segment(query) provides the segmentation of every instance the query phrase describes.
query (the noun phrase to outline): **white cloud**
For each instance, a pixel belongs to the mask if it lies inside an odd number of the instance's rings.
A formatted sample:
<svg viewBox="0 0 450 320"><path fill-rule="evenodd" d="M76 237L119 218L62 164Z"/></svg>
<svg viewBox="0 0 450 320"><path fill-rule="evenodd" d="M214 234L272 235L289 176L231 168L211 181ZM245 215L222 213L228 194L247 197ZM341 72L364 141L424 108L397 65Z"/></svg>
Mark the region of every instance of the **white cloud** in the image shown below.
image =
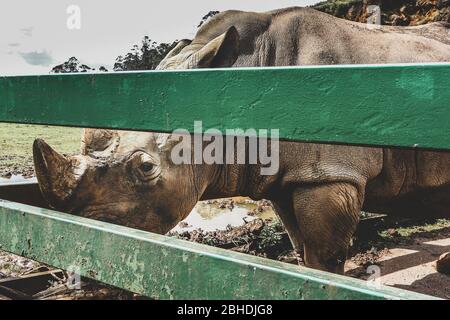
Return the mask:
<svg viewBox="0 0 450 320"><path fill-rule="evenodd" d="M53 59L50 53L44 50L40 52L36 51L28 52L21 52L19 53L22 58L29 64L33 66L42 66L46 67L50 66L53 62Z"/></svg>

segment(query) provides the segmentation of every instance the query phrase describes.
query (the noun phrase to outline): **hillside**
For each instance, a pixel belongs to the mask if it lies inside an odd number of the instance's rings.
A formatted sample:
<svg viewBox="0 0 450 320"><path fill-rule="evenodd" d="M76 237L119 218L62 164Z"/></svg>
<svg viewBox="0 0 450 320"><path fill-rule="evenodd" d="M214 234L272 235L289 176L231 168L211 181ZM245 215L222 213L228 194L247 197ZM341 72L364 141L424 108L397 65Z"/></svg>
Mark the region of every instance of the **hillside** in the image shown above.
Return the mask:
<svg viewBox="0 0 450 320"><path fill-rule="evenodd" d="M367 5L376 5L380 6L382 12L381 23L387 25L400 25L404 26L411 25L422 25L430 22L443 21L450 22L450 0L360 0L328 0L312 6L315 9L343 18L359 22L366 22L367 16Z"/></svg>

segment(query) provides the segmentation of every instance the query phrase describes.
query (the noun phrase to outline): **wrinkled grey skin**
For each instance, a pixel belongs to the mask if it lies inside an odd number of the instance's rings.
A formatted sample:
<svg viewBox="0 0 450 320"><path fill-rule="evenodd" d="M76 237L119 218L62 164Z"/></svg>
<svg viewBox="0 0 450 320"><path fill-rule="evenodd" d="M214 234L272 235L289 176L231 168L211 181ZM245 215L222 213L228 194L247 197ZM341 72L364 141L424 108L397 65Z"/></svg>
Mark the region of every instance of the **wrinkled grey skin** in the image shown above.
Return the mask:
<svg viewBox="0 0 450 320"><path fill-rule="evenodd" d="M284 142L280 143L280 169L276 175L261 177L259 165L173 165L169 153L179 137L163 134L85 129L81 155L67 158L58 154L40 139L35 141L33 150L36 172L42 192L53 207L83 216L117 223L164 234L186 217L199 200L240 195L258 199L266 198L272 201L296 248L304 247L306 266L342 273L348 245L359 221L360 210L409 216L450 217L450 153ZM370 30L364 25L342 20L309 9L292 8L262 14L233 11L222 13L201 28L193 41L183 40L160 64L159 69L254 66L278 66L308 64L413 62L422 61L450 61L449 31L443 25L435 24L417 28L402 28L384 27L379 30Z"/></svg>
<svg viewBox="0 0 450 320"><path fill-rule="evenodd" d="M182 41L176 50L159 65L157 69L185 69L203 67L239 67L340 64L368 64L450 61L450 28L444 24L436 23L418 27L393 27L383 26L379 28L336 18L309 8L289 8L265 13L256 13L236 11L229 11L215 16L199 30L192 42ZM217 56L213 56L211 48L215 41L226 41L222 50L216 46ZM235 27L237 32L228 29Z"/></svg>

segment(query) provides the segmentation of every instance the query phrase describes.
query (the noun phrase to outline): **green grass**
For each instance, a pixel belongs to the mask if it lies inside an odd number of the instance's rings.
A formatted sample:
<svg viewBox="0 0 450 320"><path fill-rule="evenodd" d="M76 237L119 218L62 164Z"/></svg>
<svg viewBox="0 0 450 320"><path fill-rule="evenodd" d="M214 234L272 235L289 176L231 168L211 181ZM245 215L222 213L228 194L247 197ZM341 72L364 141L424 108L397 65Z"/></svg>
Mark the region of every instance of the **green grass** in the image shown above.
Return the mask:
<svg viewBox="0 0 450 320"><path fill-rule="evenodd" d="M416 244L418 239L441 239L448 238L450 233L450 219L422 220L413 220L402 219L397 221L393 217L393 220L384 221L375 219L365 225L360 223L352 249L353 253L361 252L369 250L373 247L378 248L391 248L406 245Z"/></svg>
<svg viewBox="0 0 450 320"><path fill-rule="evenodd" d="M410 237L431 234L446 229L450 229L450 220L446 219L437 219L437 220L429 223L413 225L409 226L400 226L395 229L401 237ZM388 232L388 230L380 231L380 236L387 238L391 238Z"/></svg>
<svg viewBox="0 0 450 320"><path fill-rule="evenodd" d="M70 154L78 152L80 148L81 138L81 133L82 129L78 128L71 128L47 126L14 124L0 123L0 175L17 174L23 174L27 176L32 175L32 170L33 166L32 159L32 145L35 138L42 138L47 142L56 150L61 153Z"/></svg>

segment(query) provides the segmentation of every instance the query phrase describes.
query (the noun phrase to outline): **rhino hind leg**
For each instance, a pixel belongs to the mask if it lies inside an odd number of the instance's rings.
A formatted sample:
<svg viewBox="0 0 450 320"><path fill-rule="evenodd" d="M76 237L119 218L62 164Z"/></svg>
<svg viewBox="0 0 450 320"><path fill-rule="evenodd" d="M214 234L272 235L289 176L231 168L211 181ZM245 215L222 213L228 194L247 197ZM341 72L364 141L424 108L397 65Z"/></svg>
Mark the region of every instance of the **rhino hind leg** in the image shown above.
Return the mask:
<svg viewBox="0 0 450 320"><path fill-rule="evenodd" d="M450 184L445 185L425 190L420 190L399 198L394 201L390 204L388 213L392 215L415 218L428 218L432 219L439 218L450 218L450 201L449 197L450 193Z"/></svg>
<svg viewBox="0 0 450 320"><path fill-rule="evenodd" d="M349 183L329 183L321 185L299 188L294 191L293 198L293 206L298 223L298 227L304 241L304 254L305 266L326 271L343 274L349 244L359 221L359 214L363 201L363 194L360 190L364 190L364 188L358 188L354 185Z"/></svg>

